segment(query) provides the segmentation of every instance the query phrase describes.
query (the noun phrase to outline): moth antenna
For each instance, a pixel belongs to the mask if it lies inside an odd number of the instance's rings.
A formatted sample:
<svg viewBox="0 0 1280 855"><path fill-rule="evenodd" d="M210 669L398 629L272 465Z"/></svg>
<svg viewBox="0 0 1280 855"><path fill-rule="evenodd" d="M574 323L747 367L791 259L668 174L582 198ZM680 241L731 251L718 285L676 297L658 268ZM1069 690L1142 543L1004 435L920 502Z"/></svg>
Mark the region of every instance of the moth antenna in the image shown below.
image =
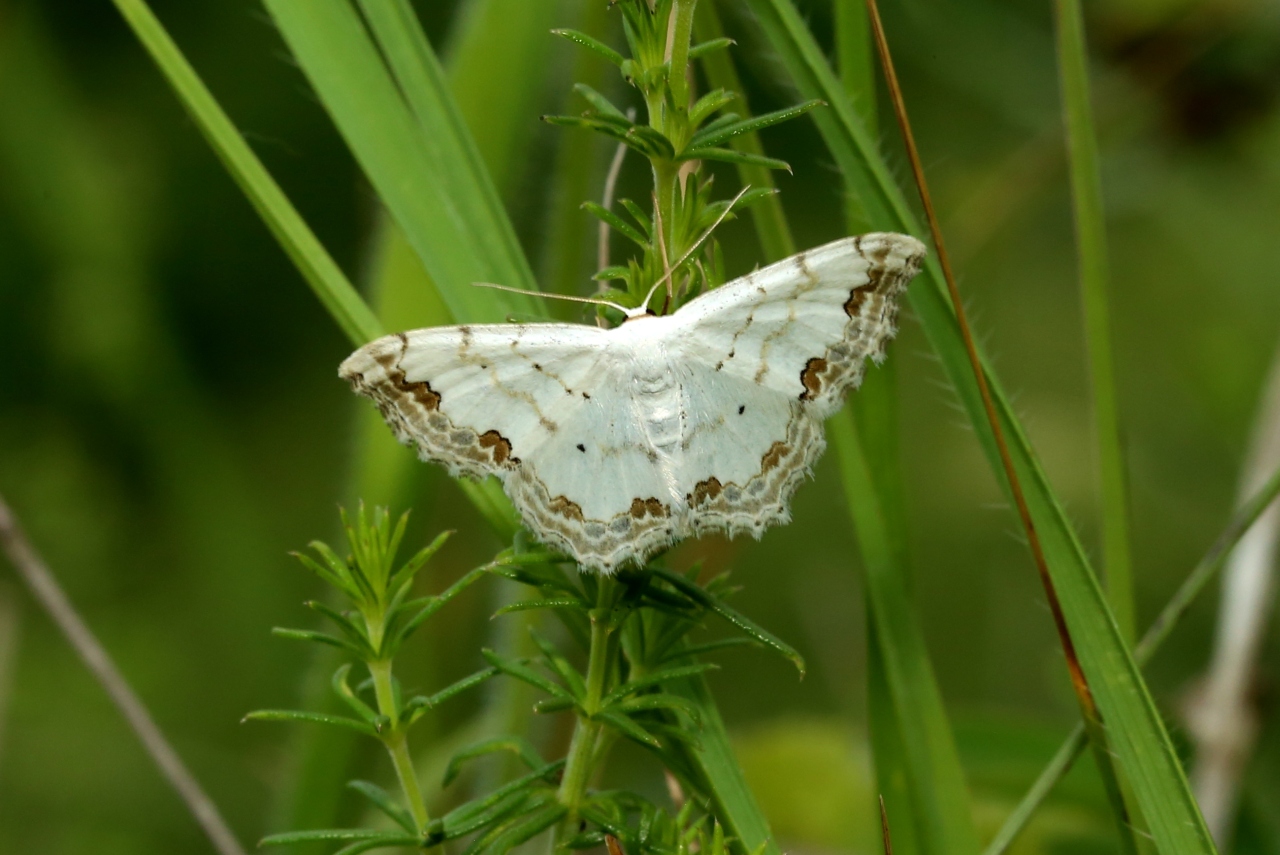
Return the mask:
<svg viewBox="0 0 1280 855"><path fill-rule="evenodd" d="M517 288L493 283L479 282L470 283L475 287L483 287L547 299L557 299L575 302L606 306L617 310L629 318L644 313L645 309L629 309L614 302L600 298L585 297L542 292Z"/></svg>
<svg viewBox="0 0 1280 855"><path fill-rule="evenodd" d="M750 188L747 184L734 198L713 224L709 227L673 266L669 266L665 275L652 286L641 305L643 307L647 307L658 287L669 280L673 272L700 248L727 216ZM663 252L665 264L665 248ZM661 241L661 230L659 234ZM655 205L655 214L657 209Z"/></svg>

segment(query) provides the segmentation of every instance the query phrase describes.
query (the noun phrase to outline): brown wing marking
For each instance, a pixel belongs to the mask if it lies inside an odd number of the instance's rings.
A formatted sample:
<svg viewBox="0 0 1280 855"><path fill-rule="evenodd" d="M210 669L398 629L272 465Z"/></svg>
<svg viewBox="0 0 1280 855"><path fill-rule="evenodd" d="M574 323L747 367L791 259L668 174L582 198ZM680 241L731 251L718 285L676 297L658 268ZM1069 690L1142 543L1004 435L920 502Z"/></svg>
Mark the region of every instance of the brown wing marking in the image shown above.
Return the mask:
<svg viewBox="0 0 1280 855"><path fill-rule="evenodd" d="M408 337L399 333L391 340L383 339L366 347L374 365L345 374L355 391L373 400L401 443L417 447L420 457L442 463L455 475L464 474L479 477L512 469L520 464L510 440L494 429L482 432L455 425L442 410L443 398L426 380L409 381L401 364L408 347Z"/></svg>

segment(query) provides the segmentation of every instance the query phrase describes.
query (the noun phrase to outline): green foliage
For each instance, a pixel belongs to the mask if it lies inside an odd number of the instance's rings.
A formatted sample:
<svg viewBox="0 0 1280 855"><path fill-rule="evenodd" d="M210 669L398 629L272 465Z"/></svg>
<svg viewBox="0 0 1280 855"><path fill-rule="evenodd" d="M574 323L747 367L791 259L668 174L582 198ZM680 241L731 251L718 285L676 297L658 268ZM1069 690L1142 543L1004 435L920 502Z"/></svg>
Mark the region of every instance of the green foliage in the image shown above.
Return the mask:
<svg viewBox="0 0 1280 855"><path fill-rule="evenodd" d="M302 711L266 710L248 714L246 720L307 722L349 729L378 739L388 751L399 778L407 808L397 805L388 792L369 782L353 781L349 785L410 835L345 829L292 832L266 837L261 845L288 845L307 842L351 841L339 852L350 853L394 845L429 845L470 832L475 812L430 821L406 738L410 729L428 710L499 673L493 668L474 673L429 696L415 695L406 700L392 672L392 661L406 640L443 606L484 576L487 566L472 570L438 596L410 597L417 576L448 539L449 531L441 534L398 567L396 559L410 516L405 512L394 524L387 509L376 507L370 515L361 504L353 520L343 508L341 515L349 552L344 558L321 540L309 544L316 557L295 553L295 557L344 598L352 608L342 611L318 600L306 604L333 624L337 635L305 630L276 629L277 636L333 646L363 663L370 678L354 687L349 683L353 662L343 663L333 674L330 687L355 717ZM460 823L468 830L457 831Z"/></svg>
<svg viewBox="0 0 1280 855"><path fill-rule="evenodd" d="M728 589L722 576L704 588L678 575L651 567L638 602L628 600L630 590L620 579L617 584L580 578L573 569L545 554L502 556L462 577L467 586L489 571L533 585L528 597L495 608L500 615L550 616L564 626L564 639L544 628L530 636L532 654L492 653L491 665L430 694L403 697L389 664L407 638L422 627L454 593L415 598L403 574L413 561L398 566L392 560L404 526L376 513L348 524L359 542L349 542L349 558L317 545L304 563L343 598L308 604L328 625L325 630L281 630L280 635L321 644L352 660L334 672L328 689L342 704L341 714L279 710L255 713L252 718L328 725L304 730L367 735L390 750L403 785L407 746L397 746L395 737L418 725L414 738L422 739L424 712L498 676L496 685L518 685L541 693L534 710L545 715L569 711L591 739L579 743L587 747L566 759L581 761L571 777L565 761L545 763L538 751L546 741L492 735L458 751L436 733L411 758L446 771L446 782L457 777L474 757L509 754L521 768L513 780L423 822L414 805L434 797L403 798L367 781L353 781L350 788L391 824L391 830L319 830L271 836L266 842L279 844L324 843L355 853L377 847L459 841L456 848L498 852L558 824L566 847L606 844L611 836L626 852L755 849L768 840L763 816L736 775L740 775L715 703L701 678L712 666L696 658L734 643L768 647L797 660L796 652L725 604ZM623 18L628 57L601 42L605 32L588 27L596 35L560 30L560 35L584 48L584 56L618 72L618 80L634 86L649 111L639 123L615 106L623 102L616 90L593 79L593 86L577 85L574 96L588 105L583 115L551 119L597 132L610 145L619 141L646 158L656 182L652 208L649 199L625 200L617 211L595 204L584 207L638 249L638 257L600 271L600 279L618 286L606 296L622 305L636 306L655 285L669 284L665 310L724 280L728 267L741 266L735 255L727 262L707 232L751 203L767 259L790 253L790 233L777 198L759 177L783 162L765 155L752 131L805 110L816 100L751 119L739 86L734 82L729 40L714 29L714 4L626 2L614 11ZM453 101L431 47L406 3L268 3L286 43L419 257L436 278L433 303L446 303L458 320L499 320L515 309L531 315L541 310L538 302L470 288L470 279L488 279L533 288L531 269L476 151L486 149L486 141L468 138L480 126L465 121L467 111L485 111L494 105L483 97ZM948 727L904 569L894 555L898 531L892 499L876 483L883 457L897 452L868 440L865 412L858 412L858 422L831 426L833 436L862 442L843 456L846 482L868 567L868 597L882 619L871 619L873 662L887 667L872 673L872 714L891 720L897 746L876 741L876 765L892 766L895 751L907 759L893 771L912 770L916 790L934 792L917 808L927 814L941 804L934 832L948 852L966 849L966 841L953 834L953 819L971 806L945 731ZM1069 594L1075 598L1076 634L1085 637L1092 648L1089 677L1124 684L1111 690L1109 704L1120 707L1121 760L1144 775L1137 793L1169 814L1160 819L1165 848L1191 847L1195 835L1183 793L1177 791L1177 768L1124 644L1130 638L1121 613L1119 632L1108 626L1101 601L1088 586L1087 567L1059 510L1072 488L1055 495L1006 405L1005 415L1025 474L1029 474L1040 521L1048 520L1060 562L1067 565ZM119 0L118 6L191 111L196 127L207 136L340 328L356 344L382 332L378 323L142 2ZM754 3L766 37L805 98L821 99L830 105L814 113L832 157L854 191L853 207L865 207L874 227L909 228L911 218L889 179L892 173L871 142L880 134L861 133L851 118L851 99L860 107L868 92L839 93L824 73L821 53L786 2ZM38 238L95 270L110 267L121 281L141 280L138 236L109 229L110 240L81 225L93 221L84 213L103 201L90 189L83 193L89 203L71 217L58 194ZM631 740L674 771L691 796L677 815L630 793L592 791L612 741ZM1207 442L1174 437L1181 447L1212 445L1243 432L1222 413L1242 406L1241 373L1201 354L1212 353L1212 318L1225 310L1197 299L1192 335L1178 335L1185 366L1212 376L1213 404L1202 409L1215 415ZM110 186L81 171L65 169L56 142L70 140L85 148L92 136L83 127L61 126L34 96L36 109L16 96L26 85L9 87L5 98L21 117L0 132L6 146L29 126L35 154L8 155L14 162L29 162L36 176L70 176L66 182L91 188ZM949 306L922 281L912 288L917 311L946 368L972 410L972 395L948 327ZM191 534L203 532L208 543L235 526L226 522L232 512L216 507L250 506L223 488L218 501L188 504L181 554L216 555L213 567L235 567L234 552L190 549ZM191 399L196 386L181 383L181 365L146 351L148 363L167 366L144 388L178 389L171 408L183 416L173 423L207 425L205 414ZM1163 524L1180 517L1165 504L1144 511L1162 523L1158 535L1145 534L1144 564L1177 566L1167 558L1195 537ZM696 165L705 160L729 160L753 188L737 200L717 198ZM979 685L1003 669L996 657L967 657L965 662L948 659L945 684ZM951 508L973 496L972 476L950 483L943 468L928 467L927 493ZM963 604L978 595L961 595L932 581L918 591L928 621L949 613L953 604L966 620ZM518 176L499 188L517 218L536 218L543 209ZM510 537L513 520L500 495L472 489L471 499L486 506L495 529ZM1015 825L1027 817L1084 742L1077 733L1057 759L1027 810L1017 817ZM692 644L687 636L714 615L743 631L742 636ZM208 445L171 444L162 452L165 460L226 460ZM1080 86L1086 73L1081 33L1077 29L1070 75L1064 70L1064 84L1077 85L1073 108L1081 110ZM538 168L538 144L507 146L508 172ZM30 207L43 210L48 189L59 184L46 178L28 179L23 170L10 170L14 186L37 188ZM1144 328L1175 324L1176 309L1167 318L1140 302L1142 276L1134 276L1134 297L1115 296L1142 306ZM937 511L921 510L912 527L928 529L931 540L953 544ZM1188 194L1179 200L1160 197L1161 214L1202 207L1186 200L1200 198L1177 182L1166 182ZM991 609L1018 608L967 577L955 576L962 585L992 599ZM938 62L927 58L938 42L926 39L915 49L919 70L937 72ZM761 598L790 602L784 597L771 597L780 581L760 582L763 592L752 589L751 613L757 614ZM695 94L686 66L700 61L707 91ZM165 435L148 421L138 442L149 449ZM472 53L472 67L500 67L506 57ZM1161 637L1167 635L1193 595L1182 596L1177 615L1160 622ZM825 235L804 219L795 223L805 242ZM940 74L943 92L965 75L949 66ZM1178 462L1194 473L1196 501L1214 492L1201 489L1202 469ZM1155 249L1128 266L1161 269ZM910 832L894 828L896 848L913 852ZM958 637L962 630L929 625L930 638ZM563 786L566 777L581 785L582 798L575 803ZM845 58L857 42L840 33L835 43ZM1159 377L1136 395L1143 400L1158 398ZM947 573L967 570L958 554L946 556ZM356 256L350 243L331 247L339 260ZM1178 247L1201 264L1208 262L1202 250L1192 246ZM760 622L773 623L787 607L773 605ZM67 93L51 86L42 96L57 104ZM1164 277L1155 293L1178 303ZM1035 300L1051 307L1050 288L1037 289ZM1153 648L1145 642L1134 652L1140 666ZM1050 464L1056 443L1051 430L1038 439L1050 448ZM1192 504L1195 512L1182 518L1208 519L1204 505ZM1123 519L1107 512L1103 521L1123 530ZM587 831L564 821L572 812L587 824ZM245 109L246 120L257 130L263 120ZM828 676L822 657L813 657L820 678ZM1102 215L1095 207L1089 224L1097 232ZM110 158L100 174L114 176L118 170ZM1169 830L1181 823L1189 831L1185 840ZM980 419L974 419L981 441L990 443ZM105 264L95 242L111 246ZM985 783L969 768L975 791ZM282 176L284 187L295 187L296 176ZM31 753L30 743L4 755ZM1267 295L1255 292L1249 300L1266 304ZM338 234L333 225L318 226L322 234ZM1171 147L1162 149L1171 161L1181 156ZM1036 699L1037 686L1027 687L1025 698ZM536 250L536 241L522 231L527 246ZM1112 489L1106 497L1113 502L1124 493ZM858 4L837 4L838 15ZM979 3L964 10L986 15ZM1025 697L1010 690L1003 702ZM431 323L449 322L446 316L432 315ZM55 289L67 274L49 278ZM575 643L588 654L583 666ZM993 828L988 812L980 828ZM1159 419L1165 431L1167 401ZM950 36L954 44L971 31ZM696 25L700 44L689 38ZM991 808L980 796L971 803ZM61 711L82 705L60 703ZM1106 810L1092 806L1091 818ZM140 308L139 324L150 316ZM963 136L962 125L947 125ZM959 640L957 651L972 651ZM271 147L261 148L270 163ZM270 318L285 327L287 318Z"/></svg>
<svg viewBox="0 0 1280 855"><path fill-rule="evenodd" d="M602 793L583 806L582 815L590 820L595 829L578 833L565 842L566 849L577 850L606 846L611 855L621 852L648 855L692 855L697 852L712 855L729 855L731 840L726 837L723 827L705 815L699 816L694 801L687 801L674 816L641 797L624 793Z"/></svg>
<svg viewBox="0 0 1280 855"><path fill-rule="evenodd" d="M1214 848L1189 789L1169 733L1109 609L1082 546L1023 429L988 365L982 364L1017 476L1025 491L1031 521L1044 548L1050 578L1084 674L1098 706L1115 759L1131 783L1137 801L1159 845L1177 852L1214 852ZM819 115L817 122L825 141L873 224L919 233L915 215L823 55L790 0L748 0L803 94L823 96L833 107L833 115ZM927 262L920 284L907 295L960 397L995 471L1004 473L994 433L986 413L937 261ZM1111 753L1099 747L1099 762L1110 763Z"/></svg>
<svg viewBox="0 0 1280 855"><path fill-rule="evenodd" d="M701 726L701 708L690 699L664 691L663 685L705 673L716 665L689 662L695 655L744 641L767 647L803 666L795 650L728 606L723 598L732 592L725 574L711 579L705 586L694 583L697 567L686 576L657 567L622 572L614 579L564 570L565 564L548 563L492 566L491 572L536 588L539 597L514 604L519 610L546 609L553 613L582 647L591 648L591 631L604 629L618 643L611 647L617 658L605 666L598 686L545 636L534 631L541 671L487 649L483 653L492 666L504 674L522 681L549 697L536 705L535 712L549 713L573 710L582 720L606 724L644 747L654 750L670 769L684 765L684 759L669 752L670 743L656 733L678 741L695 742ZM685 637L714 614L745 633L746 638L722 640L691 650ZM528 746L506 740L488 742L483 750L516 750L527 756Z"/></svg>
<svg viewBox="0 0 1280 855"><path fill-rule="evenodd" d="M480 570L473 571L440 596L412 599L408 598L417 574L444 544L452 532L442 533L396 570L394 560L408 522L408 514L403 514L392 528L388 511L376 507L370 518L361 504L353 523L344 509L341 514L351 556L344 560L325 543L314 540L310 545L320 561L296 552L295 557L327 583L338 589L355 609L349 612L340 612L321 602L312 601L306 604L323 615L340 631L340 637L310 634L308 638L346 649L366 662L388 661L394 657L405 640L447 602L479 578ZM298 631L276 631L296 638Z"/></svg>
<svg viewBox="0 0 1280 855"><path fill-rule="evenodd" d="M741 98L739 93L716 87L693 101L686 79L689 59L714 55L731 43L721 36L690 47L695 2L691 0L658 0L652 5L641 0L619 2L630 56L624 56L586 33L565 29L554 32L591 51L617 67L624 81L638 91L648 111L644 121L633 119L601 93L582 83L573 87L589 108L579 116L545 116L550 123L594 131L644 156L650 163L654 184L652 213L646 214L632 200L619 200L632 218L632 224L591 201L583 207L632 241L641 251L640 258L597 272L601 281L621 280L624 289L607 291L601 296L629 309L645 305L660 314L670 313L692 297L724 282L724 264L710 232L736 210L763 201L774 193L773 187L748 187L735 199L712 200L710 179L702 174L700 162L713 160L766 170L791 170L786 162L734 144L760 130L798 117L821 105L817 99L755 117L744 117L727 109ZM666 285L666 297L659 307L649 307L654 289Z"/></svg>

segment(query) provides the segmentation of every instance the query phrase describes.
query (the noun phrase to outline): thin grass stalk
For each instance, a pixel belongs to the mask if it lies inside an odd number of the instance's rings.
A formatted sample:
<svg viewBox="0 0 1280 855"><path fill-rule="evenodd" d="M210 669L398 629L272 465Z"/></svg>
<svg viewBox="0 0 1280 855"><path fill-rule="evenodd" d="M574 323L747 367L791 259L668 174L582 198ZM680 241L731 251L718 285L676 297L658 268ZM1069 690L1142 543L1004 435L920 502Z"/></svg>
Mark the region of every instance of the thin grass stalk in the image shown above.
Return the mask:
<svg viewBox="0 0 1280 855"><path fill-rule="evenodd" d="M1013 497L1052 615L1100 774L1115 816L1123 853L1136 853L1138 849L1100 711L1076 651L1049 567L1047 558L1009 448L970 328L932 202L880 17L876 0L866 0L873 33L899 126L966 352L994 438L1009 489Z"/></svg>
<svg viewBox="0 0 1280 855"><path fill-rule="evenodd" d="M1109 303L1109 275L1099 153L1091 102L1083 16L1079 0L1054 0L1057 51L1067 137L1069 167L1079 263L1079 274L1093 398L1094 432L1101 496L1102 532L1106 590L1115 620L1124 638L1131 643L1135 635L1134 585L1130 544L1129 501L1121 439Z"/></svg>
<svg viewBox="0 0 1280 855"><path fill-rule="evenodd" d="M1115 380L1115 362L1111 346L1111 316L1107 301L1106 215L1102 204L1102 178L1088 79L1088 53L1084 38L1084 18L1078 0L1055 0L1057 55L1068 146L1068 160L1084 316L1084 328L1093 393L1093 428L1101 493L1103 568L1108 602L1122 638L1132 645L1134 634L1133 560L1129 548L1129 500L1120 441L1119 409ZM1139 841L1132 824L1138 809L1116 772L1114 764L1095 739L1106 736L1086 714L1084 719L1121 838L1127 851L1137 851Z"/></svg>
<svg viewBox="0 0 1280 855"><path fill-rule="evenodd" d="M245 851L213 801L204 790L155 722L146 706L130 685L109 654L76 610L50 569L29 541L19 521L0 495L0 547L32 595L42 606L93 676L106 692L167 782L183 802L219 855L245 855Z"/></svg>
<svg viewBox="0 0 1280 855"><path fill-rule="evenodd" d="M1280 496L1280 469L1252 496L1239 508L1207 552L1188 575L1134 648L1134 656L1139 665L1145 666L1168 638L1195 601L1218 574L1232 552L1257 521ZM1077 724L985 850L983 855L1002 855L1016 839L1054 787L1069 770L1085 746L1084 724Z"/></svg>

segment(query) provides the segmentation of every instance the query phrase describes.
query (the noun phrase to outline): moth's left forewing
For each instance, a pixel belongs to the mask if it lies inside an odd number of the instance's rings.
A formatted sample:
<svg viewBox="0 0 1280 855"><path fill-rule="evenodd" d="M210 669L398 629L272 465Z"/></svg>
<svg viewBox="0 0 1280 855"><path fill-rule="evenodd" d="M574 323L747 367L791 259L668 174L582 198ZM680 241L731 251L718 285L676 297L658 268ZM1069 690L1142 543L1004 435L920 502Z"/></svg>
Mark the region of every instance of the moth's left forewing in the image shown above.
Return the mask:
<svg viewBox="0 0 1280 855"><path fill-rule="evenodd" d="M402 442L415 446L421 457L444 464L454 475L503 475L558 434L561 423L572 422L586 401L584 386L597 381L595 369L602 349L603 330L579 325L535 324L531 325L485 325L430 328L384 337L358 350L341 365L339 373L360 393L372 399Z"/></svg>

